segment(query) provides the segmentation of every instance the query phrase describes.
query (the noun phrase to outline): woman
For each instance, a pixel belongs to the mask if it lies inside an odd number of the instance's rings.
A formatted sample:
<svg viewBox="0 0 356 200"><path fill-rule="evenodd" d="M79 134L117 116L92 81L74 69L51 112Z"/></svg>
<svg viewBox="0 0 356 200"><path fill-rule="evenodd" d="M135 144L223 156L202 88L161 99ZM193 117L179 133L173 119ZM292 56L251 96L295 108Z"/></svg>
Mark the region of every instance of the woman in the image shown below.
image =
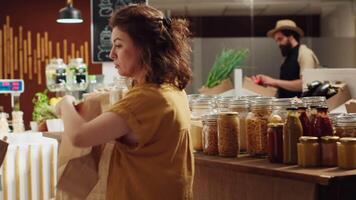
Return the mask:
<svg viewBox="0 0 356 200"><path fill-rule="evenodd" d="M112 156L108 178L107 199L113 200L122 199L134 200L139 199L151 200L164 199L192 199L192 186L194 166L189 133L190 113L186 95L184 89L191 78L191 71L188 64L191 49L189 45L189 33L186 21L182 20L165 18L161 12L147 5L132 5L123 8L114 13L109 21L113 31L111 38L113 46L110 55L120 75L132 78L135 86L128 92L124 98L114 105L110 110L87 122L76 112L73 106L74 98L66 95L56 108L63 119L65 129L74 145L80 147L87 147L102 144L116 140L114 151Z"/></svg>

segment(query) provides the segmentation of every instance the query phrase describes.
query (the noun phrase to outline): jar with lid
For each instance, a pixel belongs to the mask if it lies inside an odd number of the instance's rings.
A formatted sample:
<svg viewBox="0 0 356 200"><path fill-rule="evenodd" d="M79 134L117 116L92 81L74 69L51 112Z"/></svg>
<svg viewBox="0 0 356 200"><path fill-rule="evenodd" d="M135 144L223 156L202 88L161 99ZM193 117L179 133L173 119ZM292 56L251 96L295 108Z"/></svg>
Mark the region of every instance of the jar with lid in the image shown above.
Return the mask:
<svg viewBox="0 0 356 200"><path fill-rule="evenodd" d="M307 114L307 107L302 105L298 106L299 119L301 123L303 130L303 136L313 136L312 131L312 125Z"/></svg>
<svg viewBox="0 0 356 200"><path fill-rule="evenodd" d="M54 92L65 91L66 82L67 78L67 67L63 62L63 60L59 58L54 58L56 59L51 59L49 63L46 66L46 73L45 71L46 77L46 84L49 91Z"/></svg>
<svg viewBox="0 0 356 200"><path fill-rule="evenodd" d="M356 138L344 137L345 138L340 138L339 142L337 142L337 147L338 161L338 165L340 168L349 169L356 169Z"/></svg>
<svg viewBox="0 0 356 200"><path fill-rule="evenodd" d="M299 140L300 142L297 147L298 149L298 165L302 167L315 167L320 165L320 146L318 142L318 137L306 136L302 136Z"/></svg>
<svg viewBox="0 0 356 200"><path fill-rule="evenodd" d="M326 106L326 98L323 96L316 96L312 97L303 97L302 99L303 103L305 103L308 108L307 112L309 119L313 125L313 123L317 115L317 111L316 108L320 106Z"/></svg>
<svg viewBox="0 0 356 200"><path fill-rule="evenodd" d="M339 137L337 136L323 136L325 137L321 137L321 165L327 167L332 167L337 166L337 142L339 141Z"/></svg>
<svg viewBox="0 0 356 200"><path fill-rule="evenodd" d="M269 123L273 123L274 122L273 119L275 119L277 116L281 118L281 122L285 122L287 115L287 108L291 106L292 104L292 99L290 98L277 98L272 100L272 114L269 120Z"/></svg>
<svg viewBox="0 0 356 200"><path fill-rule="evenodd" d="M337 119L344 116L346 114L344 113L329 113L329 117L331 121L333 129L333 133L335 136L336 132L336 129Z"/></svg>
<svg viewBox="0 0 356 200"><path fill-rule="evenodd" d="M76 59L71 59L69 65L68 63L67 72L67 83L66 85L68 90L71 91L81 91L85 90L88 86L88 72L87 65L84 63L82 58L74 58Z"/></svg>
<svg viewBox="0 0 356 200"><path fill-rule="evenodd" d="M216 103L217 111L220 112L228 112L230 111L229 106L230 103L233 98L234 100L234 97L233 96L230 96L226 97L219 97L216 99Z"/></svg>
<svg viewBox="0 0 356 200"><path fill-rule="evenodd" d="M217 124L218 114L209 114L203 116L203 125L202 132L203 138L202 142L203 148L203 152L208 155L218 155L218 131Z"/></svg>
<svg viewBox="0 0 356 200"><path fill-rule="evenodd" d="M318 137L327 136L332 136L333 134L333 129L331 121L328 114L328 107L326 106L321 106L317 107L317 115L314 121L313 128L313 132L314 136Z"/></svg>
<svg viewBox="0 0 356 200"><path fill-rule="evenodd" d="M335 135L339 136L340 137L356 137L356 116L353 116L349 114L344 114L346 115L340 116L336 119L335 131Z"/></svg>
<svg viewBox="0 0 356 200"><path fill-rule="evenodd" d="M230 101L229 107L230 111L239 113L238 114L239 122L239 142L240 152L246 152L247 148L247 137L246 122L246 118L249 111L249 102L248 100L238 99L234 99Z"/></svg>
<svg viewBox="0 0 356 200"><path fill-rule="evenodd" d="M119 76L121 77L114 77L113 84L111 88L110 89L109 93L110 105L112 105L119 101L120 100L124 97L128 90L127 82L127 78L125 77Z"/></svg>
<svg viewBox="0 0 356 200"><path fill-rule="evenodd" d="M272 110L271 102L273 98L261 97L251 101L250 106L250 111L246 117L247 135L247 152L252 156L265 156L267 153L267 138L268 120L271 114Z"/></svg>
<svg viewBox="0 0 356 200"><path fill-rule="evenodd" d="M285 125L283 131L283 154L284 152L283 162L286 164L297 164L298 159L297 156L297 144L300 137L302 136L303 130L301 123L299 119L297 111L297 107L289 107L291 108L287 108L288 112L288 113Z"/></svg>
<svg viewBox="0 0 356 200"><path fill-rule="evenodd" d="M191 119L191 124L190 131L192 139L193 149L197 151L201 151L203 150L202 139L202 130L203 126L202 121L202 116L213 113L214 105L214 99L212 98L198 98L193 101L191 105L192 106Z"/></svg>
<svg viewBox="0 0 356 200"><path fill-rule="evenodd" d="M238 139L239 135L239 129L238 114L235 112L221 112L223 113L219 113L219 114L217 122L218 132L218 146L219 156L226 157L235 157L238 155L239 149Z"/></svg>
<svg viewBox="0 0 356 200"><path fill-rule="evenodd" d="M4 112L0 112L0 138L1 140L4 136L8 135L8 134L10 131L9 127L8 120L9 115L8 114Z"/></svg>
<svg viewBox="0 0 356 200"><path fill-rule="evenodd" d="M275 163L283 163L283 123L269 123L268 126L267 136L268 142L268 156L267 156L270 162Z"/></svg>
<svg viewBox="0 0 356 200"><path fill-rule="evenodd" d="M12 119L13 133L20 133L25 131L23 120L23 112L21 111L13 111L12 114Z"/></svg>

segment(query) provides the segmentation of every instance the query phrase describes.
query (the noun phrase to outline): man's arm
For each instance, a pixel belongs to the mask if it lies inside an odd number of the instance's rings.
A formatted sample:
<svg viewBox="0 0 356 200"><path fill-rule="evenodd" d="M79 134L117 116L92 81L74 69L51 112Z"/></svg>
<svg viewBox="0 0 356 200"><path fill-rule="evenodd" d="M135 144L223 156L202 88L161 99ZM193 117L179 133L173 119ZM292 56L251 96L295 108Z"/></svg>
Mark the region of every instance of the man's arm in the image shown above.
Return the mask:
<svg viewBox="0 0 356 200"><path fill-rule="evenodd" d="M262 84L266 86L269 86L277 88L282 88L290 91L294 91L297 92L302 91L302 79L290 80L292 81L286 80L274 79L274 78L264 75L257 75L255 78L259 79Z"/></svg>

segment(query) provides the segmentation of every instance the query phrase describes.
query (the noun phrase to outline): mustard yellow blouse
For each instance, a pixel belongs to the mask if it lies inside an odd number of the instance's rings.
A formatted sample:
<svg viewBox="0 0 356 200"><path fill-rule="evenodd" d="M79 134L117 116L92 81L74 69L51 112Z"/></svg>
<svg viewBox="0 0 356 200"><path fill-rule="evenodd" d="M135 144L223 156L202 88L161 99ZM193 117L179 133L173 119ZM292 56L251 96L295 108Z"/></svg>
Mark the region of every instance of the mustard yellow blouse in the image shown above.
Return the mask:
<svg viewBox="0 0 356 200"><path fill-rule="evenodd" d="M190 114L187 97L186 93L168 85L147 84L142 86L137 86L132 89L126 94L125 98L116 103L109 111L117 113L124 118L131 129L133 134L138 137L138 145L128 145L121 139L116 142L111 161L108 178L107 200L153 200L166 199L173 200L192 199L192 189L194 169L194 162L189 131L190 118Z"/></svg>

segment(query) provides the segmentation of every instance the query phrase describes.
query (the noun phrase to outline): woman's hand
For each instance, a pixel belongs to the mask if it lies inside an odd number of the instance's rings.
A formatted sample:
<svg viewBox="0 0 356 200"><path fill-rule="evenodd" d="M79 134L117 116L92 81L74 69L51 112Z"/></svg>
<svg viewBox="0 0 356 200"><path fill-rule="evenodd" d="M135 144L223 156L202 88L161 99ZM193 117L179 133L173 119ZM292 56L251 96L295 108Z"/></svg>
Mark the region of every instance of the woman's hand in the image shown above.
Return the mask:
<svg viewBox="0 0 356 200"><path fill-rule="evenodd" d="M63 97L60 102L57 103L55 107L55 111L58 116L61 116L61 111L63 106L66 105L73 105L74 107L75 98L73 96L67 95Z"/></svg>

